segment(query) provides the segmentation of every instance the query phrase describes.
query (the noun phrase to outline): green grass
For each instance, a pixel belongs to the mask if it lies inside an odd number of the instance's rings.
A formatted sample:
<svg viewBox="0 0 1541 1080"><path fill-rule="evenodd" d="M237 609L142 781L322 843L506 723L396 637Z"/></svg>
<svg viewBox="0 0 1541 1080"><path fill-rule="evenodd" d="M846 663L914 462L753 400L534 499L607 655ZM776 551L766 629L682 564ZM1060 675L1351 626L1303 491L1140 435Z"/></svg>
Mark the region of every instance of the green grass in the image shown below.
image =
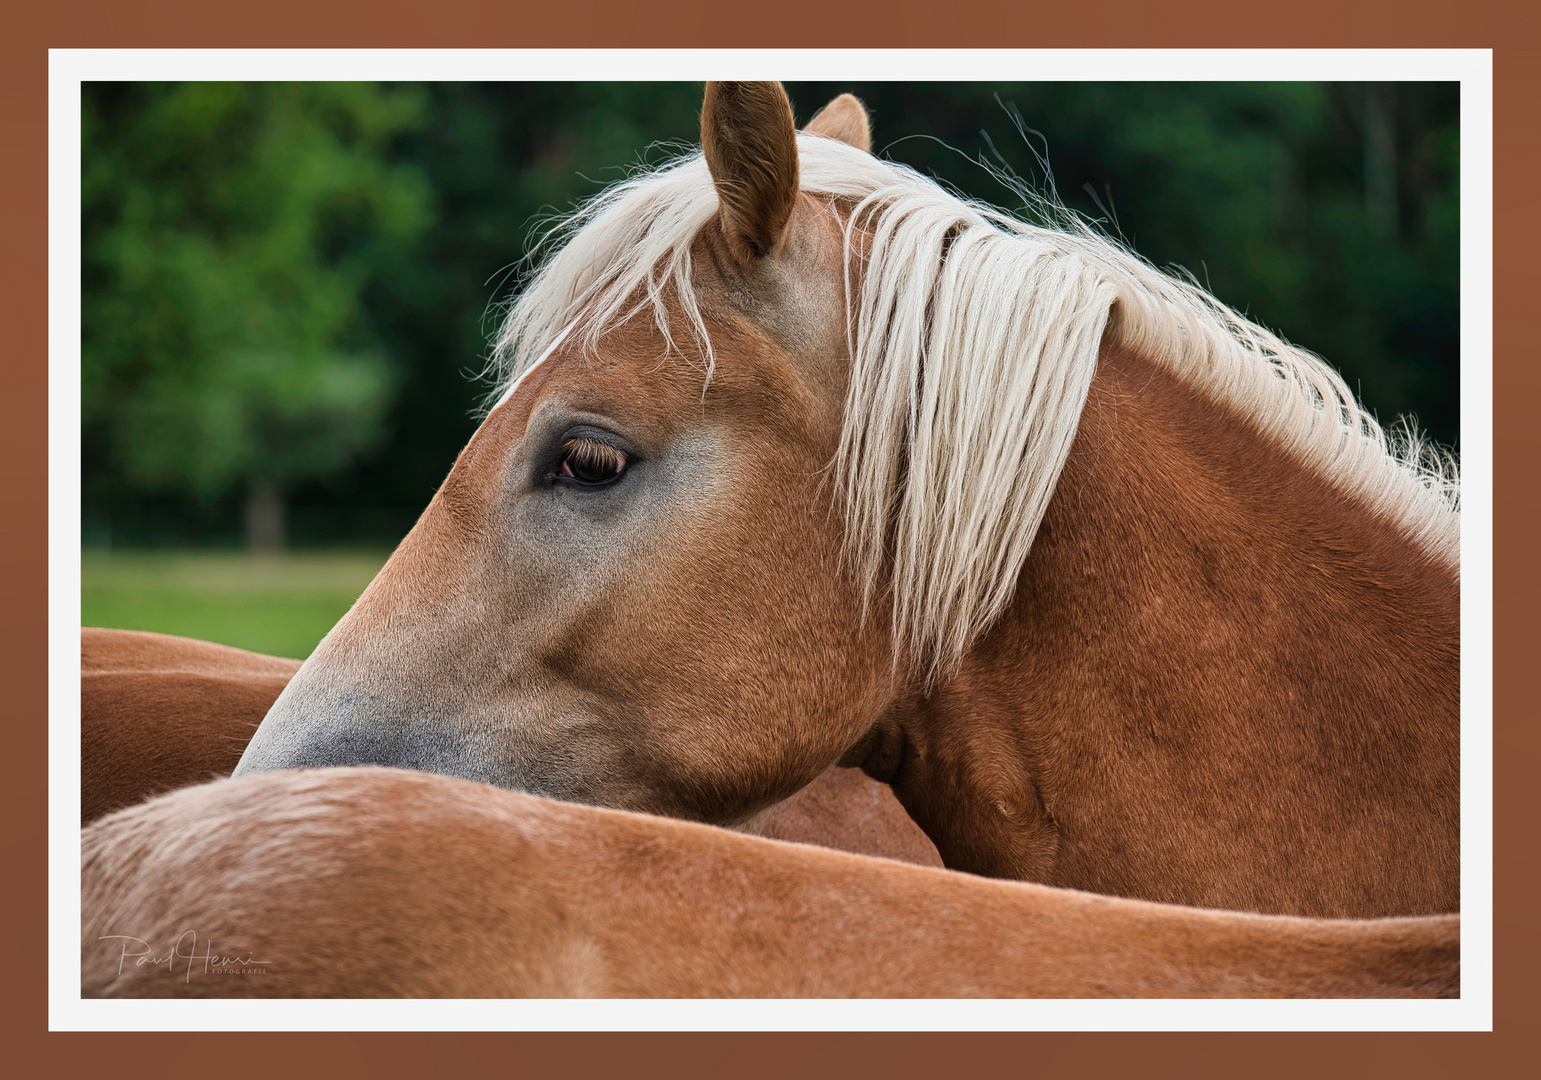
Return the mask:
<svg viewBox="0 0 1541 1080"><path fill-rule="evenodd" d="M82 554L82 625L153 631L207 640L279 656L304 659L350 606L389 556L385 551L292 552L260 559L242 552L178 551L89 551Z"/></svg>

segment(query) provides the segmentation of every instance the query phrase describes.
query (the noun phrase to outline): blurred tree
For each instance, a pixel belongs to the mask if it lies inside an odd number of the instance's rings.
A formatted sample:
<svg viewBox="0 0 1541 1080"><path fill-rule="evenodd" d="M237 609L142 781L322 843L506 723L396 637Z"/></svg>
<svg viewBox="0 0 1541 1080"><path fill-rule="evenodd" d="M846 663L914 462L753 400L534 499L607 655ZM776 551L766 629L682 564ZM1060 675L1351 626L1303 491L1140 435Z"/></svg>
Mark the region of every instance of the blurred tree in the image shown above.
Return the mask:
<svg viewBox="0 0 1541 1080"><path fill-rule="evenodd" d="M359 317L361 295L383 266L399 259L432 220L430 191L418 168L383 160L391 139L423 121L425 98L420 89L386 89L366 84L187 84L92 85L84 96L84 238L83 412L88 480L144 493L168 489L206 499L244 490L248 539L255 550L283 544L285 491L299 481L342 469L384 434L382 421L399 378L397 366Z"/></svg>

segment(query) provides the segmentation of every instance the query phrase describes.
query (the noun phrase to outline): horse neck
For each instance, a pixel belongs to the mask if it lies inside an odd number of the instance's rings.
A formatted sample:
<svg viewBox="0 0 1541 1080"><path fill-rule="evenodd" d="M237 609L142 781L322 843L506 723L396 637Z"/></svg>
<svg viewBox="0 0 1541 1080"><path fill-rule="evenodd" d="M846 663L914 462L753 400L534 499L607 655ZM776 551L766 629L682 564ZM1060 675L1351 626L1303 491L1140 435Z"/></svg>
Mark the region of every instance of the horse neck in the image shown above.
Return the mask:
<svg viewBox="0 0 1541 1080"><path fill-rule="evenodd" d="M1398 531L1280 450L1248 423L1140 354L1104 349L1072 449L1008 610L933 693L914 695L888 719L906 748L894 789L954 868L1183 902L1237 899L1171 889L1140 868L1139 837L1200 811L1247 830L1246 815L1275 814L1256 777L1272 768L1269 784L1288 784L1328 805L1398 804L1408 793L1350 789L1356 783L1456 790L1451 763L1458 760L1458 584L1453 571L1432 562ZM1372 760L1378 767L1347 784L1311 771L1323 759L1353 767Z"/></svg>

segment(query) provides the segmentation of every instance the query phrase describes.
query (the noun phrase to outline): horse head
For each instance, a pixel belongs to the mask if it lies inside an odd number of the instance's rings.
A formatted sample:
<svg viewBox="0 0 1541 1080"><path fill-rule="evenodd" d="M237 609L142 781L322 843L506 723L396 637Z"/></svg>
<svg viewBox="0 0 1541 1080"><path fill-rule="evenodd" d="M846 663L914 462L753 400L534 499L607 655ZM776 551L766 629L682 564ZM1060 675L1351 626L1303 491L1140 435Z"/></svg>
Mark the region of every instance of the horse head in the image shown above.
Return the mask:
<svg viewBox="0 0 1541 1080"><path fill-rule="evenodd" d="M728 823L741 819L807 784L870 729L897 688L884 630L841 559L841 519L827 471L839 439L848 371L842 221L825 201L800 191L796 132L786 94L775 84L710 86L703 115L704 158L718 199L685 250L691 297L628 288L627 304L659 300L664 319L616 316L560 307L565 326L539 343L543 354L487 416L416 525L359 600L312 655L265 719L236 773L306 766L377 764L423 769L555 797ZM849 94L832 102L802 137L868 147L866 111ZM580 237L561 257L591 258ZM647 233L627 239L647 249Z"/></svg>

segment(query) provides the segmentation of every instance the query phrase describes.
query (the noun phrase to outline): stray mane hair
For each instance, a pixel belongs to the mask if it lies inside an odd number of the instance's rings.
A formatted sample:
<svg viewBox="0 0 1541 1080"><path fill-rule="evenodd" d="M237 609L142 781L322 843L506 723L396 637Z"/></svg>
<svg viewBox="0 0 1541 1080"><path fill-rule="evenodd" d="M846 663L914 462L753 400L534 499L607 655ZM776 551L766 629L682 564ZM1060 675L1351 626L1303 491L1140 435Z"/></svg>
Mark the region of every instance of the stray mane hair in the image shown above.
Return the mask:
<svg viewBox="0 0 1541 1080"><path fill-rule="evenodd" d="M1430 560L1459 574L1459 468L1453 455L1423 442L1411 422L1383 429L1324 361L1245 318L1188 280L1163 272L1050 199L1013 185L1048 225L1029 223L988 205L959 198L920 174L830 138L799 133L801 190L824 199L843 217L851 379L833 473L843 498L847 555L870 606L886 579L892 591L895 653L932 677L958 661L1007 604L1070 450L1103 342L1139 351L1252 423L1261 434L1400 529ZM673 297L710 378L716 360L692 280L691 244L718 212L718 197L700 151L618 182L558 222L545 236L549 254L514 301L494 344L495 402L506 400L523 376L571 334L584 350L595 351L606 331L636 316L650 317L672 351L678 351L666 301Z"/></svg>

